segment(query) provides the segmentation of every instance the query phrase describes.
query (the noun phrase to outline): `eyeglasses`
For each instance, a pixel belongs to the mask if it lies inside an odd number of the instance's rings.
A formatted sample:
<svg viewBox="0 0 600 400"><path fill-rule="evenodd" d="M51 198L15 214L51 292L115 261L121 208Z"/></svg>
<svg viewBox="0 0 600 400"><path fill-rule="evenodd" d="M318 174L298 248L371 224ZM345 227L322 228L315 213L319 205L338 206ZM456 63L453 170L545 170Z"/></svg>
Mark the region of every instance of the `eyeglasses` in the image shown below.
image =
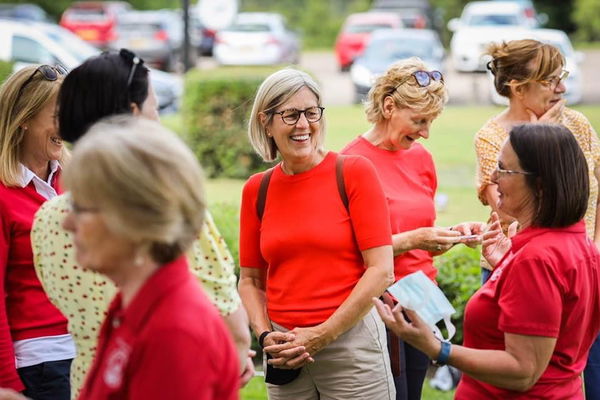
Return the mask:
<svg viewBox="0 0 600 400"><path fill-rule="evenodd" d="M303 110L291 109L285 110L278 112L273 112L273 114L277 114L281 115L282 120L285 124L290 125L295 125L299 120L301 115L304 114L305 118L309 123L313 123L317 122L322 118L324 107L311 107Z"/></svg>
<svg viewBox="0 0 600 400"><path fill-rule="evenodd" d="M41 65L35 69L35 70L21 86L18 92L17 99L21 97L22 93L29 83L30 84L36 74L40 72L45 80L50 81L56 81L59 76L63 76L67 74L67 70L63 66L59 65L54 66L46 65Z"/></svg>
<svg viewBox="0 0 600 400"><path fill-rule="evenodd" d="M524 171L520 171L503 169L498 166L494 171L498 176L504 176L508 175L508 176L517 174L528 175L534 175L533 173Z"/></svg>
<svg viewBox="0 0 600 400"><path fill-rule="evenodd" d="M72 212L76 215L79 215L85 213L96 213L100 211L100 209L96 207L85 207L81 206L77 203L71 199L70 203Z"/></svg>
<svg viewBox="0 0 600 400"><path fill-rule="evenodd" d="M569 75L569 71L565 70L563 70L559 76L550 77L545 79L538 80L539 83L548 88L552 90L555 90L558 85L559 85L561 81L566 80Z"/></svg>
<svg viewBox="0 0 600 400"><path fill-rule="evenodd" d="M444 83L443 74L439 71L436 70L430 71L419 70L414 72L409 76L404 78L394 89L394 91L398 89L401 85L405 83L409 80L414 77L417 84L421 87L425 87L431 84L432 80L437 81Z"/></svg>
<svg viewBox="0 0 600 400"><path fill-rule="evenodd" d="M134 53L129 50L122 48L119 52L120 56L132 64L128 77L126 87L128 91L131 84L136 70L139 65L144 63L144 61Z"/></svg>

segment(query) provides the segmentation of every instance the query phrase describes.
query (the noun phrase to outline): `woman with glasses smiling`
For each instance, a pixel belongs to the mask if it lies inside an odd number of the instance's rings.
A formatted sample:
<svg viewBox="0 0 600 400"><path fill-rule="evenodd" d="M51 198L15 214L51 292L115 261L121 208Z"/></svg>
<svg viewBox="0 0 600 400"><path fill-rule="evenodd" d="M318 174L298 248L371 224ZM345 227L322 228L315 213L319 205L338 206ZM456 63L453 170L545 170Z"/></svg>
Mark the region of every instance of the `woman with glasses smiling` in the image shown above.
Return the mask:
<svg viewBox="0 0 600 400"><path fill-rule="evenodd" d="M436 171L431 154L416 140L429 138L430 125L442 111L448 97L442 74L438 71L429 71L420 59L412 58L392 65L375 83L369 93L366 108L367 119L373 124L369 130L355 139L341 151L345 154L361 155L372 161L376 168L388 202L392 232L395 281L420 269L434 281L437 271L433 264L433 257L443 253L457 243L465 240L464 235L479 233L480 225L462 224L452 228L435 227L435 207L434 198L437 185ZM396 400L420 399L422 386L430 361L428 357L390 333L388 345L396 389ZM473 244L478 241L474 237Z"/></svg>
<svg viewBox="0 0 600 400"><path fill-rule="evenodd" d="M64 70L60 67L43 65L24 68L8 78L0 89L0 386L22 392L33 399L66 400L70 399L69 369L75 354L74 342L67 329L67 319L49 300L43 287L35 272L30 233L35 213L43 203L61 193L59 178L67 152L58 133L56 122L57 95L63 80Z"/></svg>
<svg viewBox="0 0 600 400"><path fill-rule="evenodd" d="M372 296L380 296L392 280L391 236L385 199L372 164L362 157L348 156L344 158L323 149L325 123L320 91L310 75L293 69L284 69L269 76L258 89L249 121L249 136L254 149L268 163L280 157L281 161L270 170L252 176L243 187L240 232L240 295L249 314L251 326L266 355L267 365L265 378L270 399L316 400L320 398L390 400L394 399L394 389L385 348L385 330L370 301Z"/></svg>
<svg viewBox="0 0 600 400"><path fill-rule="evenodd" d="M540 122L561 124L571 131L584 154L587 162L590 188L585 219L587 235L600 247L600 223L598 182L600 178L600 143L597 135L589 121L583 114L565 107L563 96L566 90L565 81L569 72L564 70L565 60L557 47L534 40L515 40L491 45L486 52L493 58L487 66L494 76L494 84L497 92L508 99L509 105L505 110L490 119L475 135L475 146L478 163L478 196L481 202L499 214L503 228L506 232L514 216L507 215L497 208L498 197L496 184L491 179L492 173L496 167L501 146L513 126L527 122ZM600 400L600 336L590 352L589 364L584 374L586 383L586 395L588 399ZM492 272L490 266L482 259L482 276L484 282Z"/></svg>
<svg viewBox="0 0 600 400"><path fill-rule="evenodd" d="M561 125L527 124L513 127L500 151L498 165L490 177L498 191L498 209L518 220L521 230L510 239L503 234L498 215L494 212L491 225L483 237L483 254L494 269L491 278L469 299L464 312L464 338L462 346L439 341L415 312L405 309L406 319L400 306L391 309L377 299L377 307L387 326L408 342L442 364L449 364L464 372L455 395L456 400L487 399L541 399L550 400L583 399L581 372L584 368L589 350L600 329L600 254L594 243L587 237L584 219L589 195L588 167L585 157L572 133Z"/></svg>

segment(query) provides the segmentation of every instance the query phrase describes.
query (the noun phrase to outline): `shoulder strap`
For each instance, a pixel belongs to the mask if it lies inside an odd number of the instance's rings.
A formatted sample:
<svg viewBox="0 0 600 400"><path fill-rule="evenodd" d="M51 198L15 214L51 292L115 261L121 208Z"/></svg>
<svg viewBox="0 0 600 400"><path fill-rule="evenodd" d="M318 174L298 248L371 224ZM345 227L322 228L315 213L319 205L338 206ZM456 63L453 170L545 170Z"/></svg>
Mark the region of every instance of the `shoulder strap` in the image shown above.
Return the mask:
<svg viewBox="0 0 600 400"><path fill-rule="evenodd" d="M349 213L349 202L346 191L345 186L343 170L343 164L346 157L343 155L338 154L336 161L336 178L338 190L340 197L345 208Z"/></svg>
<svg viewBox="0 0 600 400"><path fill-rule="evenodd" d="M264 213L267 192L270 181L274 168L269 168L264 174L261 180L256 205L256 210L259 221L260 219L261 221Z"/></svg>
<svg viewBox="0 0 600 400"><path fill-rule="evenodd" d="M266 197L268 188L274 168L269 168L264 174L261 181L257 198L256 207L257 216L261 221L263 216L266 202ZM345 156L341 155L338 155L336 161L336 179L338 191L342 202L346 210L349 212L349 201L346 192L343 171L343 165Z"/></svg>

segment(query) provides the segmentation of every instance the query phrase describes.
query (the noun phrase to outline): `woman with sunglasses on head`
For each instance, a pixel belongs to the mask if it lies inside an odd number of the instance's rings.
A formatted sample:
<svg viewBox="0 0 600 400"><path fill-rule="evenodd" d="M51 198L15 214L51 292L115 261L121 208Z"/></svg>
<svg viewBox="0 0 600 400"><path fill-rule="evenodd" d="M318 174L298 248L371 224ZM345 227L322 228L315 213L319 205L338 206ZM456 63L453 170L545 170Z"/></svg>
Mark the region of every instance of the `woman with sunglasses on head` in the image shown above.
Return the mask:
<svg viewBox="0 0 600 400"><path fill-rule="evenodd" d="M498 209L518 221L521 229L511 240L503 234L497 213L492 214L492 223L483 237L483 253L489 263L495 267L491 277L469 300L464 311L464 338L462 347L438 340L418 315L399 306L391 309L375 298L376 306L387 326L408 342L442 364L446 363L464 371L455 395L456 400L487 399L542 399L549 400L584 399L581 375L592 343L600 330L600 252L587 236L584 220L589 194L588 167L585 157L572 133L562 125L526 124L512 128L502 147L491 179L499 191Z"/></svg>
<svg viewBox="0 0 600 400"><path fill-rule="evenodd" d="M478 163L477 177L478 185L478 196L483 205L489 205L492 212L498 212L503 229L507 234L508 226L514 221L514 217L497 209L498 196L497 185L491 180L492 172L496 168L501 146L513 126L527 122L557 123L563 125L572 132L585 156L588 165L590 190L585 219L587 235L600 247L600 224L598 179L600 179L600 143L596 133L589 121L583 114L565 107L565 100L563 96L566 90L565 82L568 72L564 70L565 60L557 47L534 40L515 40L491 45L486 52L493 58L487 66L494 76L494 83L497 93L507 98L509 103L508 107L499 114L491 118L475 135L475 146ZM600 400L600 336L591 350L589 363L584 373L586 384L586 395L588 399ZM482 281L487 280L491 273L491 268L482 257Z"/></svg>
<svg viewBox="0 0 600 400"><path fill-rule="evenodd" d="M36 269L52 302L58 306L69 319L69 329L77 343L77 356L74 360L71 377L73 393L77 393L88 370L95 352L97 335L107 307L116 290L112 282L101 276L82 269L75 260L72 237L61 227L61 221L70 210L68 193L49 202L37 212L32 234L32 240L36 256ZM90 126L102 118L117 114L129 114L151 120L158 120L157 102L149 77L150 72L141 59L124 49L117 53L105 53L89 59L68 74L59 94L59 126L61 136L66 140L74 143L84 136ZM194 242L188 255L192 270L202 284L203 288L220 312L228 326L238 348L240 363L244 365L243 381L248 381L253 374L252 362L248 358L250 339L247 318L236 289L233 260L207 209L200 238Z"/></svg>
<svg viewBox="0 0 600 400"><path fill-rule="evenodd" d="M437 271L433 264L433 256L444 253L457 243L465 240L462 235L478 234L481 230L480 224L465 223L449 228L435 227L435 207L434 198L437 185L437 178L432 155L416 140L428 138L431 124L440 114L447 100L447 94L442 75L439 71L429 71L419 58L412 58L393 64L382 76L378 78L369 92L366 107L367 118L373 125L368 131L355 139L342 150L343 154L361 155L372 161L376 168L388 202L392 231L395 280L417 271L422 271L435 282ZM420 399L422 386L430 361L426 355L391 334L387 338L396 389L396 399Z"/></svg>
<svg viewBox="0 0 600 400"><path fill-rule="evenodd" d="M45 201L62 193L58 182L61 172L62 162L67 156L56 125L56 111L57 95L63 79L64 69L43 65L27 67L11 75L0 88L0 344L0 386L22 392L33 399L66 400L70 399L69 370L75 351L73 340L67 329L67 319L49 300L35 272L30 234L35 212Z"/></svg>
<svg viewBox="0 0 600 400"><path fill-rule="evenodd" d="M243 188L240 225L240 294L248 311L252 328L268 359L265 378L270 399L316 400L321 399L349 399L394 400L394 390L385 349L385 330L370 302L371 296L379 296L392 281L392 251L386 203L373 166L362 157L349 156L344 158L323 149L325 123L320 91L313 79L304 72L289 68L273 73L259 87L250 117L249 136L254 149L265 161L272 162L279 156L282 161L268 171L251 176Z"/></svg>

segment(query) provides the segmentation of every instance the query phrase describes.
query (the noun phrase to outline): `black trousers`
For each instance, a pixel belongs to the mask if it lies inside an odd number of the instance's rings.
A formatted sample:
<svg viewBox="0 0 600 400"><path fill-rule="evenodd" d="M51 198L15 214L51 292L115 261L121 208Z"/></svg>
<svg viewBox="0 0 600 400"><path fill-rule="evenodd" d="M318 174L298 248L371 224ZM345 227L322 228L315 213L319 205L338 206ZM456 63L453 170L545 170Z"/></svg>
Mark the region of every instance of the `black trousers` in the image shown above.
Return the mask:
<svg viewBox="0 0 600 400"><path fill-rule="evenodd" d="M17 370L25 387L23 394L33 400L70 400L70 368L72 359L64 360L46 362L31 366L20 368Z"/></svg>

